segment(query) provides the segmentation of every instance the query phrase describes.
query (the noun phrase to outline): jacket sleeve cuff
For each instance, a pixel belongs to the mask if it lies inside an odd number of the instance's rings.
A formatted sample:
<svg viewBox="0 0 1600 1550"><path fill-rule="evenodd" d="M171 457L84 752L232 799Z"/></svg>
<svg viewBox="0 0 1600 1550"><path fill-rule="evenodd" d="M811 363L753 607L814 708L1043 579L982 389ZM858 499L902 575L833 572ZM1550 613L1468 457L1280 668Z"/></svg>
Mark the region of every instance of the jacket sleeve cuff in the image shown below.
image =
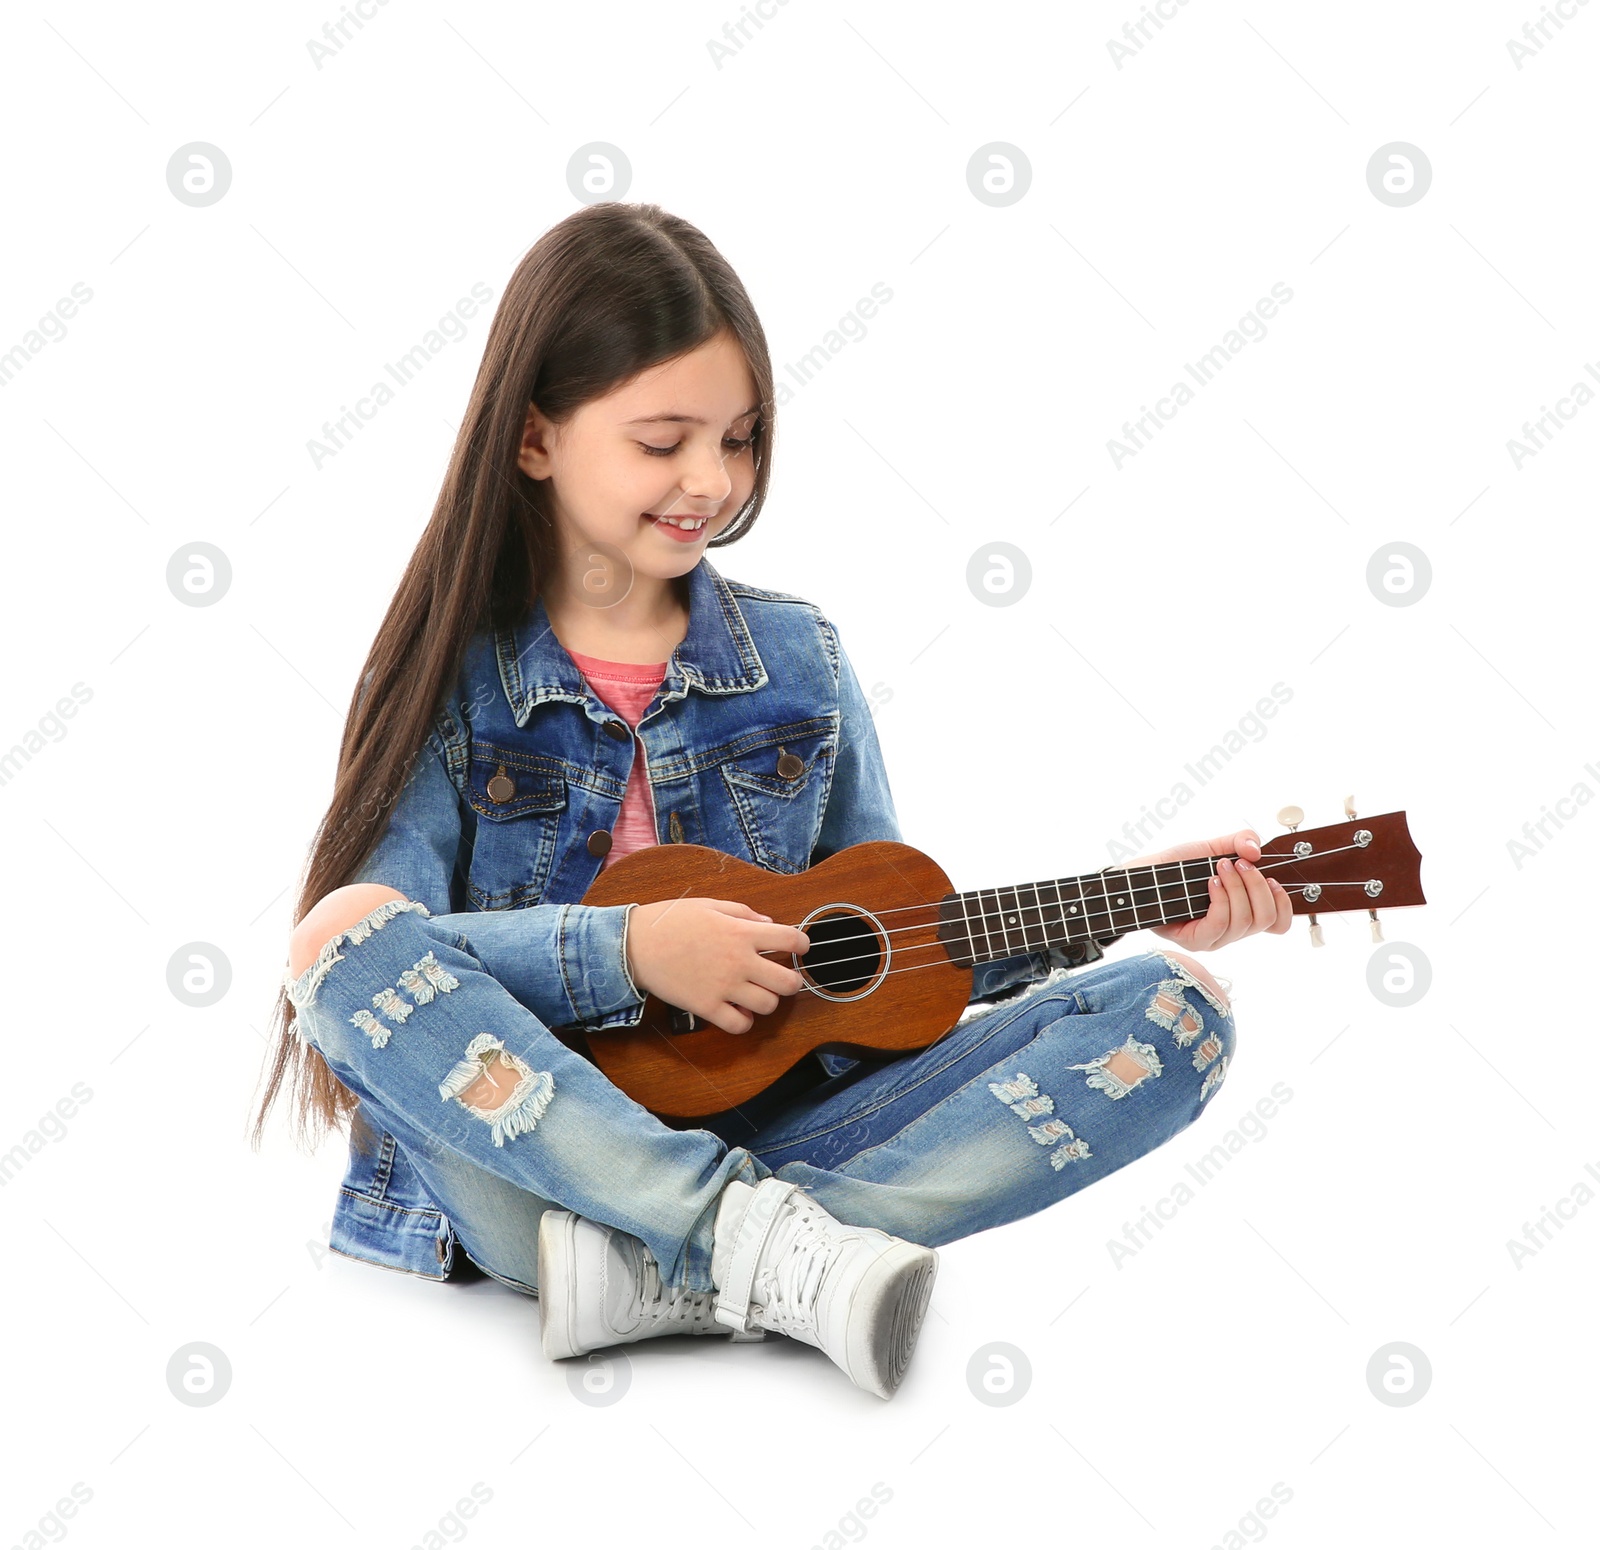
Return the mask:
<svg viewBox="0 0 1600 1550"><path fill-rule="evenodd" d="M640 1008L645 998L631 976L626 958L627 930L634 904L608 906L538 905L520 910L465 912L434 917L436 922L462 933L487 971L549 1028L592 1023Z"/></svg>
<svg viewBox="0 0 1600 1550"><path fill-rule="evenodd" d="M644 1000L629 971L626 952L631 912L639 906L635 903L613 906L566 905L559 937L560 972L573 1014L572 1021L590 1024Z"/></svg>

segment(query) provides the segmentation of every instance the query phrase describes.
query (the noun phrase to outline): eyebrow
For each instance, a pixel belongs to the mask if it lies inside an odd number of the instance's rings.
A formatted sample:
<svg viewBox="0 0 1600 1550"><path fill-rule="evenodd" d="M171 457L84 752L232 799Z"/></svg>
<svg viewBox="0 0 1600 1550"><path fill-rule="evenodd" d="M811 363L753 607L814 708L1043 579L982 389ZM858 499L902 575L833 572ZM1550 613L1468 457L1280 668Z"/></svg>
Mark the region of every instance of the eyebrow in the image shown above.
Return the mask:
<svg viewBox="0 0 1600 1550"><path fill-rule="evenodd" d="M638 425L650 423L669 422L702 425L707 423L704 419L686 414L667 412L639 418L624 423L628 425ZM735 417L731 424L759 411L762 405L758 402Z"/></svg>

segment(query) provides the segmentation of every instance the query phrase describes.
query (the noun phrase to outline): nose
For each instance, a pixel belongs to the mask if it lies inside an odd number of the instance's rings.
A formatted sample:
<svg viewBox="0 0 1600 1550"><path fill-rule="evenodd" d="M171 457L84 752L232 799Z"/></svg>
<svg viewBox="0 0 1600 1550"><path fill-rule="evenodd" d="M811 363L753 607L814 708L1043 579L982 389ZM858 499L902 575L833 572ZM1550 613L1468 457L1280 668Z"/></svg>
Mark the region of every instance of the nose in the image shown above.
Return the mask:
<svg viewBox="0 0 1600 1550"><path fill-rule="evenodd" d="M726 501L733 488L732 480L726 468L726 458L718 444L701 444L691 456L690 463L683 480L679 508L690 507L698 514Z"/></svg>

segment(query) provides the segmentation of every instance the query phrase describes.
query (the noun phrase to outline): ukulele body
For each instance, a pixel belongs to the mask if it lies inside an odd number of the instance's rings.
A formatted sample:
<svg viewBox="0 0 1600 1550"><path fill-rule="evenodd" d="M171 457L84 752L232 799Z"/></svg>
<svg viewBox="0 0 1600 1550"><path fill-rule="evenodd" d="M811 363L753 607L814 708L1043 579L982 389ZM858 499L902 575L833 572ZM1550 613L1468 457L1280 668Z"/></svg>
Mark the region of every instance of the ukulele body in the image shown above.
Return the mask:
<svg viewBox="0 0 1600 1550"><path fill-rule="evenodd" d="M807 933L812 945L807 955L770 954L805 975L806 989L782 997L771 1014L756 1014L749 1033L737 1036L680 1011L648 994L639 1026L596 1032L586 1040L591 1059L615 1085L657 1116L681 1119L717 1114L751 1098L817 1049L858 1056L919 1050L934 1043L954 1027L972 997L972 969L951 961L929 904L953 892L948 877L927 855L901 842L873 841L851 846L798 875L776 873L708 847L691 844L656 845L632 853L601 873L582 898L585 905L602 906L690 897L733 899Z"/></svg>

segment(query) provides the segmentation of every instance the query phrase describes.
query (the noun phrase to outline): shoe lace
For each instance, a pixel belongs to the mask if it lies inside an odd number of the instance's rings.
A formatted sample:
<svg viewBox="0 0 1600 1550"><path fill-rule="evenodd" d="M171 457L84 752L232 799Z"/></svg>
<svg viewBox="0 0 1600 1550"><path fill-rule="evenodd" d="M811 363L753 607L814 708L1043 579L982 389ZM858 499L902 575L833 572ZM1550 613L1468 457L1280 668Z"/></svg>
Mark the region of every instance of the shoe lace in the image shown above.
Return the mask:
<svg viewBox="0 0 1600 1550"><path fill-rule="evenodd" d="M668 1286L662 1280L658 1263L646 1249L642 1254L642 1266L636 1284L634 1312L641 1318L657 1323L668 1322L688 1324L713 1321L714 1316L713 1293L691 1291L682 1286Z"/></svg>
<svg viewBox="0 0 1600 1550"><path fill-rule="evenodd" d="M815 1299L828 1270L844 1249L844 1240L836 1233L828 1233L820 1208L797 1190L789 1202L789 1214L774 1225L770 1252L772 1261L757 1272L753 1291L760 1308L762 1324L786 1334L815 1328Z"/></svg>

